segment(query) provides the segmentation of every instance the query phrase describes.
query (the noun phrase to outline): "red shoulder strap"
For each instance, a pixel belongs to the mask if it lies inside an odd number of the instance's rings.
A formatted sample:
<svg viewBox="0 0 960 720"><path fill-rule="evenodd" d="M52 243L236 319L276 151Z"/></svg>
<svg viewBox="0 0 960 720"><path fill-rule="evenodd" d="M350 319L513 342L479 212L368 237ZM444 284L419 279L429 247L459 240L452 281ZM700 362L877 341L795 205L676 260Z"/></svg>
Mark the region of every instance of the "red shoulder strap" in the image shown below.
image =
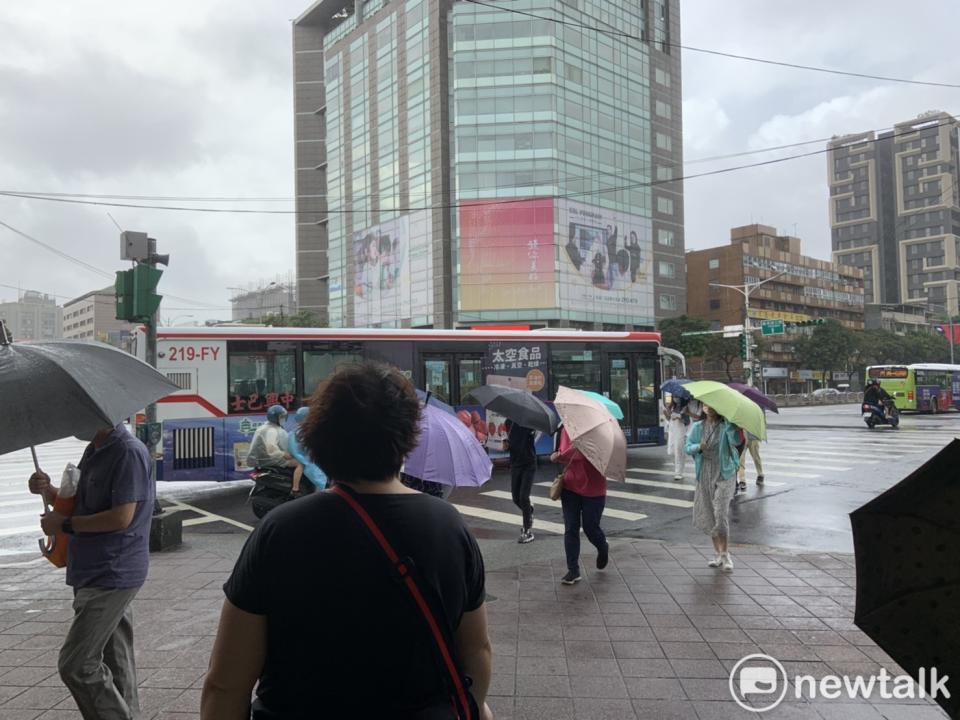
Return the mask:
<svg viewBox="0 0 960 720"><path fill-rule="evenodd" d="M402 561L372 518L350 493L337 485L330 490L343 499L365 524L383 551L397 571L425 619L437 645L454 686L457 700L462 710L461 717L465 720L476 720L472 715L465 688L462 679L441 631L423 595L410 573L410 568Z"/></svg>

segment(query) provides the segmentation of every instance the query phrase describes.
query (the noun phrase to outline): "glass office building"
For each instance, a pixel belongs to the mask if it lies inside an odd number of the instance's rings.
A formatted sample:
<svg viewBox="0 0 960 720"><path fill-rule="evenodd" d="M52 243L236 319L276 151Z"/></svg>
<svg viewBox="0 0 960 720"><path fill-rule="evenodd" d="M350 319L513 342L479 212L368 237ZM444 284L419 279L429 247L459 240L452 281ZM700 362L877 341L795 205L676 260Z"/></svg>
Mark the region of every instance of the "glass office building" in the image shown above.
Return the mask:
<svg viewBox="0 0 960 720"><path fill-rule="evenodd" d="M651 327L657 318L685 311L683 208L681 134L679 22L677 0L618 2L603 0L515 0L500 7L447 0L320 1L294 24L298 223L297 236L299 304L333 326L456 327L503 322L602 329Z"/></svg>

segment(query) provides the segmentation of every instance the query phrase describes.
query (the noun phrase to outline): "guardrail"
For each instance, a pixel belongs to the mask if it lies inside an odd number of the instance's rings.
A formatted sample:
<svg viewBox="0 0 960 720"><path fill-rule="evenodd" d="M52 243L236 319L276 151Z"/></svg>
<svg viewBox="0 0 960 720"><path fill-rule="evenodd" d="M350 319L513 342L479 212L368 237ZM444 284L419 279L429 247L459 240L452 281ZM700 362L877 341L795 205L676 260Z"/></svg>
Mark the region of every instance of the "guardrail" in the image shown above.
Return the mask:
<svg viewBox="0 0 960 720"><path fill-rule="evenodd" d="M780 407L822 405L831 405L857 403L862 401L863 393L859 392L845 392L834 395L813 396L813 394L780 394L770 396Z"/></svg>

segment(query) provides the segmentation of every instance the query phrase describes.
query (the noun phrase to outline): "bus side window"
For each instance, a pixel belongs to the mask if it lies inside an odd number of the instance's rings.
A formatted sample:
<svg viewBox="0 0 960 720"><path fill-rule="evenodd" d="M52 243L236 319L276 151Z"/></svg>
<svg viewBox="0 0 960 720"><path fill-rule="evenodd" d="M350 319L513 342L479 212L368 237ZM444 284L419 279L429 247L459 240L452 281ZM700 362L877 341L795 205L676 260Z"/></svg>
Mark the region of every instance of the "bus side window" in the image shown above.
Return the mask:
<svg viewBox="0 0 960 720"><path fill-rule="evenodd" d="M271 405L280 404L290 410L296 405L296 378L294 352L264 350L248 352L242 351L231 351L228 356L228 407L231 414L265 412Z"/></svg>

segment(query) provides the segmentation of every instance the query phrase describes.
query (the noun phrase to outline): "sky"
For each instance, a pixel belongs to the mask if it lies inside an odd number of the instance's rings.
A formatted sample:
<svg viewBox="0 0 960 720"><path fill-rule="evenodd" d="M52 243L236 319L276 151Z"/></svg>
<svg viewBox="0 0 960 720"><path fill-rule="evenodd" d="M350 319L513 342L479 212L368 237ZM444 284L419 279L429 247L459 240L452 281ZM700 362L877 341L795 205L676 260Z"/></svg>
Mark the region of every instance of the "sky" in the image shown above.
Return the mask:
<svg viewBox="0 0 960 720"><path fill-rule="evenodd" d="M235 1L179 0L152 4L88 0L82 3L5 3L0 19L0 191L190 197L290 198L293 194L293 129L290 24L310 0ZM18 287L59 295L61 302L112 283L112 272L129 267L119 259L119 227L147 231L172 258L162 282L162 322L182 323L228 317L230 290L287 278L295 265L292 215L216 214L55 203L0 196L0 222L101 270L76 265L0 225L0 300L15 299ZM882 129L934 108L960 114L960 90L914 86L795 70L683 51L684 168L687 175L823 149L823 144L704 163L700 159L872 129ZM929 81L960 82L960 54L955 52L960 3L917 0L906 6L893 0L787 3L764 0L681 0L683 44L790 62ZM827 259L830 253L825 154L686 181L686 248L696 249L728 242L729 228L758 221L803 238L804 253ZM289 199L251 202L174 202L170 204L291 210Z"/></svg>

